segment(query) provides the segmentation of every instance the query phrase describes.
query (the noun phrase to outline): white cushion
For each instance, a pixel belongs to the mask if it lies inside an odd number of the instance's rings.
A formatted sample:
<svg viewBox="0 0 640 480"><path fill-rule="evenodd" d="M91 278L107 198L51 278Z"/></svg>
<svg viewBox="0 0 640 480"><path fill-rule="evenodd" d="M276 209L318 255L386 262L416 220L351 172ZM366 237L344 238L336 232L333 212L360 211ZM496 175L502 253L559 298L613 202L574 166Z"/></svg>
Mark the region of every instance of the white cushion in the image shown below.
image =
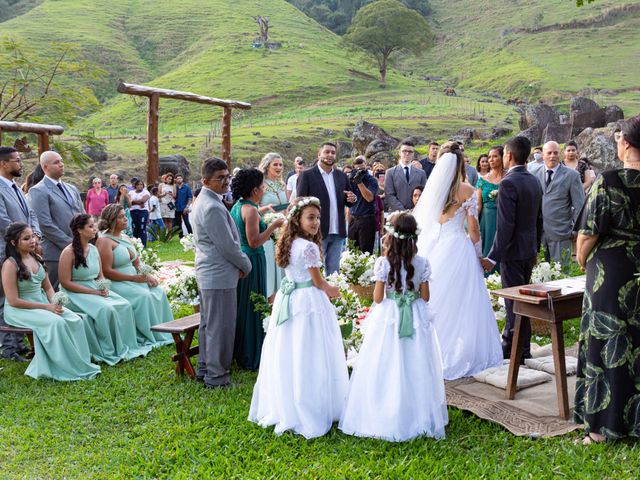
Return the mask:
<svg viewBox="0 0 640 480"><path fill-rule="evenodd" d="M479 373L473 377L476 381L494 386L502 389L506 389L509 365L507 364L500 366L487 369ZM520 367L518 377L516 389L518 390L529 387L552 380L552 376L545 372L534 370L524 367Z"/></svg>
<svg viewBox="0 0 640 480"><path fill-rule="evenodd" d="M525 365L530 368L536 370L545 372L550 374L555 375L555 369L553 360L553 356L545 356L543 357L525 359ZM570 356L565 356L566 372L567 376L575 375L577 370L577 358Z"/></svg>

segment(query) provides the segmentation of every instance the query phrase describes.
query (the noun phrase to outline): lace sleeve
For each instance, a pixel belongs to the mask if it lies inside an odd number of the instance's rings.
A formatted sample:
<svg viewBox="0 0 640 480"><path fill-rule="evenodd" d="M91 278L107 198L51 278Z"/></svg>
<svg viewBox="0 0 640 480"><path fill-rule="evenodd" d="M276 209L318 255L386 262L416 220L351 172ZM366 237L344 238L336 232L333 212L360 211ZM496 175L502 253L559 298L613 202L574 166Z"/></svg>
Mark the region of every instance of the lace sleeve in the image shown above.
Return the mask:
<svg viewBox="0 0 640 480"><path fill-rule="evenodd" d="M424 263L423 269L420 276L420 282L423 283L429 282L431 278L431 268L428 259L423 257Z"/></svg>
<svg viewBox="0 0 640 480"><path fill-rule="evenodd" d="M373 274L373 280L376 281L386 282L389 271L389 264L385 256L380 256L376 261L374 265Z"/></svg>
<svg viewBox="0 0 640 480"><path fill-rule="evenodd" d="M478 217L478 210L477 199L475 193L474 194L462 203L461 207L465 209L467 211L467 215Z"/></svg>
<svg viewBox="0 0 640 480"><path fill-rule="evenodd" d="M315 243L308 242L303 252L303 261L305 268L320 268L322 265L319 248Z"/></svg>

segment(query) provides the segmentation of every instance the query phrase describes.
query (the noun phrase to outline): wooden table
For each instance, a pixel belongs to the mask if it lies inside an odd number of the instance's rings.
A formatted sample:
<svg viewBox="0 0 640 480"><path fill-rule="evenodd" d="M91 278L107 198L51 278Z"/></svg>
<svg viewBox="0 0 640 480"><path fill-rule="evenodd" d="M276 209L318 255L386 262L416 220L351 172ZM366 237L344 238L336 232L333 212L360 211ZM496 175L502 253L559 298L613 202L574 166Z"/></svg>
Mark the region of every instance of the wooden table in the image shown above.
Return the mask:
<svg viewBox="0 0 640 480"><path fill-rule="evenodd" d="M497 290L490 292L499 297L513 301L513 311L515 315L514 331L506 391L507 399L512 400L515 396L518 375L523 348L524 330L532 317L550 323L556 385L560 417L565 420L569 419L570 413L567 386L564 339L562 324L564 320L575 318L581 316L583 296L585 288L585 276L581 276L544 283L545 285L562 287L561 295L555 297L550 301L546 298L519 294L520 286Z"/></svg>

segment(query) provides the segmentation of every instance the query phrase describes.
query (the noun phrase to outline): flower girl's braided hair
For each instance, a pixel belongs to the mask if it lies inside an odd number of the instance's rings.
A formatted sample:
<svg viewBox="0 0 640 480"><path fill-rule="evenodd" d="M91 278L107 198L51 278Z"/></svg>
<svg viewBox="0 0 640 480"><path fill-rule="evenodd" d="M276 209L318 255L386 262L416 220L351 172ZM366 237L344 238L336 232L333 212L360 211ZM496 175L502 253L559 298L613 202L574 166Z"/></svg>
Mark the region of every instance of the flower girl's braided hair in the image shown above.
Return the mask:
<svg viewBox="0 0 640 480"><path fill-rule="evenodd" d="M289 265L290 261L291 247L294 240L299 237L310 241L316 244L319 248L322 255L322 238L320 229L312 238L302 229L300 222L301 216L305 209L310 208L316 208L320 212L320 201L315 197L297 197L294 201L287 217L287 223L283 227L283 232L276 246L276 262L280 267L285 268Z"/></svg>
<svg viewBox="0 0 640 480"><path fill-rule="evenodd" d="M390 216L385 227L387 233L384 238L385 254L390 265L390 269L387 281L388 285L393 286L396 292L402 292L402 283L401 270L403 263L406 271L406 286L408 290L414 290L414 284L412 280L415 270L411 263L417 252L417 247L416 243L419 232L415 218L409 212L401 212Z"/></svg>

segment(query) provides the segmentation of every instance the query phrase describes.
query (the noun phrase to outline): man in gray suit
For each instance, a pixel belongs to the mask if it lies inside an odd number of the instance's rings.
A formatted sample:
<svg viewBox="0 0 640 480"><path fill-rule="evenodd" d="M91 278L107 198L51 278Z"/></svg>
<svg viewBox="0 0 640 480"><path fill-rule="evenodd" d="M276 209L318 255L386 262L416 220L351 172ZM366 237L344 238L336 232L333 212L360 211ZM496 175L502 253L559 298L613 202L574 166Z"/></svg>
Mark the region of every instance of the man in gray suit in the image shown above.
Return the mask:
<svg viewBox="0 0 640 480"><path fill-rule="evenodd" d="M196 277L200 292L201 312L201 320L199 330L198 378L202 379L208 388L223 387L230 384L230 366L232 361L236 324L237 302L236 292L238 280L251 272L251 261L240 249L240 240L236 225L222 201L229 184L229 174L227 165L222 159L211 158L204 161L201 170L203 188L197 198L192 216L196 253L195 261Z"/></svg>
<svg viewBox="0 0 640 480"><path fill-rule="evenodd" d="M28 191L32 204L36 206L36 213L43 237L42 244L44 252L44 259L47 266L49 278L54 289L58 288L58 264L61 251L72 242L72 236L69 225L71 220L75 215L85 212L78 189L74 186L61 181L64 171L64 164L62 158L56 151L45 151L40 158L40 164L46 176Z"/></svg>
<svg viewBox="0 0 640 480"><path fill-rule="evenodd" d="M571 259L571 248L575 222L585 200L585 196L579 173L575 170L567 167L560 163L560 149L558 143L551 141L543 145L543 159L544 165L534 171L534 175L538 178L543 190L542 210L543 220L543 243L546 260L560 262L564 270L568 271Z"/></svg>
<svg viewBox="0 0 640 480"><path fill-rule="evenodd" d="M411 140L405 139L400 143L399 150L399 161L397 165L389 169L385 176L385 207L390 212L396 211L409 210L413 208L412 197L413 190L418 186L424 187L427 180L426 174L423 170L412 165L415 155L415 145Z"/></svg>
<svg viewBox="0 0 640 480"><path fill-rule="evenodd" d="M7 228L11 223L20 222L28 224L37 236L41 236L37 218L26 198L14 180L23 174L22 160L16 149L11 147L0 147L0 265L4 261L6 248L4 237ZM28 361L20 355L28 350L23 343L23 335L0 333L0 343L2 350L0 357L17 361ZM0 282L0 325L7 325L4 321L4 293Z"/></svg>

